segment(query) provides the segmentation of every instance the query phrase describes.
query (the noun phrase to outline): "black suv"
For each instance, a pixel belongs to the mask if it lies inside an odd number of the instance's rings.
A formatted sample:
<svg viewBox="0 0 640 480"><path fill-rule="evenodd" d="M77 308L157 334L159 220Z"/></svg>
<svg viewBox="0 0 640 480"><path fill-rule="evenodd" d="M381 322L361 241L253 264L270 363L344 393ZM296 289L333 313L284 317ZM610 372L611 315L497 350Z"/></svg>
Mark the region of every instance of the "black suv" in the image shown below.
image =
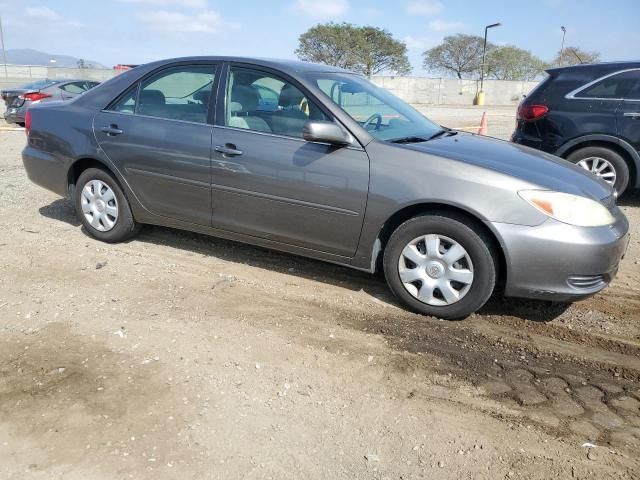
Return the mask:
<svg viewBox="0 0 640 480"><path fill-rule="evenodd" d="M549 69L548 76L519 105L517 113L517 125L511 141L560 156L592 172L614 186L619 195L629 187L640 188L640 62L616 62Z"/></svg>

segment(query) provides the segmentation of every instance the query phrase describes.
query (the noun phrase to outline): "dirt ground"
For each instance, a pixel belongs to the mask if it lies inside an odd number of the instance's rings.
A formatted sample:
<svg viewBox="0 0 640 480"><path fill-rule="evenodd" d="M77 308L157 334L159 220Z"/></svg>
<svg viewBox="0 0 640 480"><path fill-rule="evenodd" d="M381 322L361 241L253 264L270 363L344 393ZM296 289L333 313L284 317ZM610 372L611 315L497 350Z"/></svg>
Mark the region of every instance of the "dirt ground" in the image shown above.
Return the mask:
<svg viewBox="0 0 640 480"><path fill-rule="evenodd" d="M340 267L195 234L149 226L134 240L113 246L97 242L84 234L69 202L28 182L19 157L25 141L24 132L0 131L0 478L9 480L216 479L454 479L640 478L640 194L621 200L635 234L615 284L592 299L569 306L495 298L478 314L462 322L447 322L407 313L393 300L382 278Z"/></svg>

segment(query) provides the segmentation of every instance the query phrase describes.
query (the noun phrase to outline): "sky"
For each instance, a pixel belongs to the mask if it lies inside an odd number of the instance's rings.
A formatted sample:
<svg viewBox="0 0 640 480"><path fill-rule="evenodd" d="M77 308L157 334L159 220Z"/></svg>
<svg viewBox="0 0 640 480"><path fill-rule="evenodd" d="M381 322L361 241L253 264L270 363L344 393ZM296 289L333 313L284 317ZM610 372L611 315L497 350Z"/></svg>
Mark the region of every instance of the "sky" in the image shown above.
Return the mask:
<svg viewBox="0 0 640 480"><path fill-rule="evenodd" d="M98 0L0 0L6 49L31 48L59 55L70 55L95 61L110 67L118 63L137 64L163 58L192 55L235 55L280 58L294 58L299 35L317 23L332 21L376 26L386 29L396 38L406 42L414 75L426 75L421 56L423 51L440 43L445 36L460 33L484 35L484 25L501 22L502 26L489 30L489 41L499 45L510 44L529 50L544 60L550 61L559 49L562 37L561 26L566 26L566 45L600 52L602 60L640 60L640 0L456 0Z"/></svg>

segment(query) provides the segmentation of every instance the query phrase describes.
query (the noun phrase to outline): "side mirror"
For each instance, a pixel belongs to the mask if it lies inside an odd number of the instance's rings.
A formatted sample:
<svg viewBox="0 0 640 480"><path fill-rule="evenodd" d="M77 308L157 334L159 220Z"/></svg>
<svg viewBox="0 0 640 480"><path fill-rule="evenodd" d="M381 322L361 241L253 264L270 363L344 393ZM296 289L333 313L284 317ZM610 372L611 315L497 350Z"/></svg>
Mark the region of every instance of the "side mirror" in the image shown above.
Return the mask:
<svg viewBox="0 0 640 480"><path fill-rule="evenodd" d="M308 121L304 123L303 132L303 138L308 141L326 143L338 146L343 146L350 145L353 141L352 136L335 123L327 121Z"/></svg>

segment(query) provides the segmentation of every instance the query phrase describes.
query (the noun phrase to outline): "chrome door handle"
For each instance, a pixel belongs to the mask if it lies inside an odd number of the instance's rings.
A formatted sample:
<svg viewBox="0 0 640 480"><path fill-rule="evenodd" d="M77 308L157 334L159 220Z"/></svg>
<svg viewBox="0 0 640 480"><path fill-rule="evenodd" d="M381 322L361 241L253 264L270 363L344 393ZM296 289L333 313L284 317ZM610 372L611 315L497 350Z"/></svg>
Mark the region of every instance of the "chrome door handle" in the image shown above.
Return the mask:
<svg viewBox="0 0 640 480"><path fill-rule="evenodd" d="M216 145L215 147L215 151L220 153L224 156L228 157L239 156L243 154L243 151L239 150L234 147L236 146L231 144L230 144L223 145Z"/></svg>
<svg viewBox="0 0 640 480"><path fill-rule="evenodd" d="M106 133L108 136L112 136L119 135L125 132L122 131L124 130L119 129L116 125L113 124L108 126L104 126L100 129L102 133Z"/></svg>
<svg viewBox="0 0 640 480"><path fill-rule="evenodd" d="M640 112L627 112L623 113L623 116L628 117L630 117L634 119L640 119Z"/></svg>

